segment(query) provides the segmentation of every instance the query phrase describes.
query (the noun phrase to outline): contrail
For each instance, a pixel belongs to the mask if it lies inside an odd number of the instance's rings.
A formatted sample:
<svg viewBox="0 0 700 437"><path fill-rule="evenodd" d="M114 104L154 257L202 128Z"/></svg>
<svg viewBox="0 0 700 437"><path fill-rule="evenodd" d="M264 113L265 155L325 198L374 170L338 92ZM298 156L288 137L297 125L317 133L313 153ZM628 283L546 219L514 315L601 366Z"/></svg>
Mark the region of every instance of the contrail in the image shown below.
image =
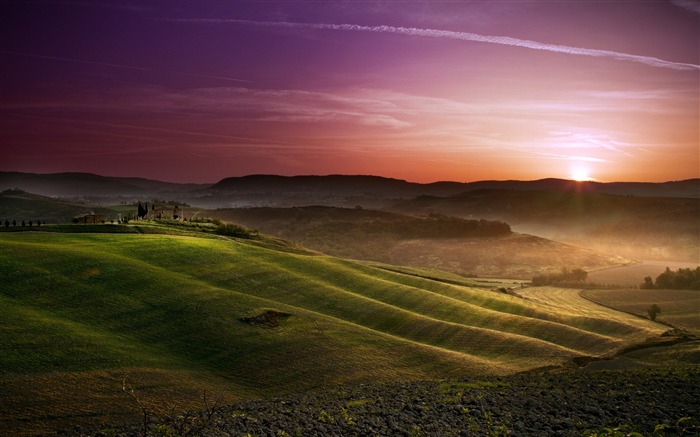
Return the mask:
<svg viewBox="0 0 700 437"><path fill-rule="evenodd" d="M77 59L35 54L1 50L0 52L7 54L30 57L44 59L61 61L87 64L105 66L120 68L137 70L146 71L154 71L149 68L130 66L118 64L108 63Z"/></svg>
<svg viewBox="0 0 700 437"><path fill-rule="evenodd" d="M280 27L362 32L388 33L406 35L480 42L510 46L575 55L597 57L604 57L618 60L635 62L656 67L678 70L700 70L700 65L668 61L653 57L636 55L606 50L591 49L543 43L530 40L526 40L503 36L494 36L463 32L440 30L388 26L384 25L378 26L368 26L349 24L304 23L267 21L258 21L231 19L166 19L167 21L180 22L225 23L236 23L267 27Z"/></svg>
<svg viewBox="0 0 700 437"><path fill-rule="evenodd" d="M101 62L79 59L53 56L11 51L5 50L0 50L0 53L44 59L68 62L87 64L134 70L156 72L164 72L211 79L250 83L252 81L248 80L199 74L174 71L168 71L150 68L133 66L118 64Z"/></svg>

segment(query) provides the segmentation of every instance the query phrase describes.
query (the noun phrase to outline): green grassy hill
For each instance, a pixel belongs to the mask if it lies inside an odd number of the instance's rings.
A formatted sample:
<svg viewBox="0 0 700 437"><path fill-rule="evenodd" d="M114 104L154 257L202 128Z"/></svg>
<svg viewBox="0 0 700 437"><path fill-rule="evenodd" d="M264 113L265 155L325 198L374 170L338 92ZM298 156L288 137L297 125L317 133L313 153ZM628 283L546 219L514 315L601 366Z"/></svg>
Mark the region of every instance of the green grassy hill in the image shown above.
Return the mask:
<svg viewBox="0 0 700 437"><path fill-rule="evenodd" d="M140 409L122 387L133 388L148 408L162 413L185 406L201 405L201 393L225 391L228 400L271 396L340 384L512 373L565 362L575 356L605 354L664 331L664 326L603 308L594 313L563 311L558 307L478 288L439 281L322 255L268 239L234 239L213 235L4 232L0 233L0 387L0 430L14 434L39 433L76 424L138 420ZM144 232L146 226L131 229Z"/></svg>

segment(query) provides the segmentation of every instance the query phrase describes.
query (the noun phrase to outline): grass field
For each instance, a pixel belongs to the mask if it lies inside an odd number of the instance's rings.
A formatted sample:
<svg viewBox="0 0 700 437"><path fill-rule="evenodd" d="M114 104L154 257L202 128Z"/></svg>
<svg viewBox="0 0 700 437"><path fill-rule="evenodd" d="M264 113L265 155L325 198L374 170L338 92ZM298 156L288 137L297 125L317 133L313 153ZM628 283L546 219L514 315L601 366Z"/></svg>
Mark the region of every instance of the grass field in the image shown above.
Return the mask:
<svg viewBox="0 0 700 437"><path fill-rule="evenodd" d="M240 240L209 235L13 232L0 232L0 314L0 433L35 434L74 425L139 419L140 409L121 386L133 388L149 410L164 412L188 406L202 407L201 394L225 391L227 400L273 396L339 384L504 374L559 364L577 355L603 355L662 332L667 328L643 319L604 308L561 289L535 289L524 299L444 280L436 280L322 255L267 239ZM243 321L271 310L289 314L276 328Z"/></svg>
<svg viewBox="0 0 700 437"><path fill-rule="evenodd" d="M661 313L656 317L679 328L685 329L700 336L700 290L662 290L630 289L628 290L586 290L581 293L587 299L619 310L647 317L647 310L651 305L656 304L661 308Z"/></svg>

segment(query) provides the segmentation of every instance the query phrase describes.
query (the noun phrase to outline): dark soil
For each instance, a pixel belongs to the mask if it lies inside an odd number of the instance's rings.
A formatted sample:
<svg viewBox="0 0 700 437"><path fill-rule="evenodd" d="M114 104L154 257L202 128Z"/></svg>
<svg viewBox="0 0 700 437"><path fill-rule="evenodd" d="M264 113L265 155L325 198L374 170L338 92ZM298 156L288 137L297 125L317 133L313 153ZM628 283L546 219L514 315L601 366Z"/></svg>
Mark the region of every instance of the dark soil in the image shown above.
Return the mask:
<svg viewBox="0 0 700 437"><path fill-rule="evenodd" d="M700 369L696 367L669 369L630 369L623 371L532 373L500 378L438 382L400 382L378 385L363 385L339 388L269 400L243 402L196 413L186 413L148 424L150 436L190 435L211 436L488 436L506 435L521 436L625 436L634 431L645 435L700 435ZM108 432L93 432L85 435L143 436L143 423Z"/></svg>
<svg viewBox="0 0 700 437"><path fill-rule="evenodd" d="M249 324L258 326L275 327L279 326L285 319L291 316L291 314L270 310L268 310L254 317L242 318L238 320Z"/></svg>

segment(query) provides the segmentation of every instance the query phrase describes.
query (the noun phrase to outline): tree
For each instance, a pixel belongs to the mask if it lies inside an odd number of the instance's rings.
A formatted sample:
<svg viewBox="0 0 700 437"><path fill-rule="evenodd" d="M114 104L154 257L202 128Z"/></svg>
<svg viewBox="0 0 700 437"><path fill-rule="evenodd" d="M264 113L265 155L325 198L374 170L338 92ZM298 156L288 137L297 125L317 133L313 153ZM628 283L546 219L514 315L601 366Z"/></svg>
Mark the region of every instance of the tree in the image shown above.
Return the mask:
<svg viewBox="0 0 700 437"><path fill-rule="evenodd" d="M673 288L673 282L674 274L669 267L666 267L665 271L656 278L655 284L656 288L665 289L669 289Z"/></svg>
<svg viewBox="0 0 700 437"><path fill-rule="evenodd" d="M644 279L644 284L643 282L640 286L641 289L651 289L655 288L654 283L651 277L650 276L646 276Z"/></svg>
<svg viewBox="0 0 700 437"><path fill-rule="evenodd" d="M674 289L700 289L700 266L694 269L686 268L679 268L676 272L672 271L667 267L665 271L658 276L653 284L650 284L650 278L645 278L645 283L641 285L641 288Z"/></svg>
<svg viewBox="0 0 700 437"><path fill-rule="evenodd" d="M660 307L656 304L652 304L647 310L649 317L652 321L655 321L657 316L661 311Z"/></svg>
<svg viewBox="0 0 700 437"><path fill-rule="evenodd" d="M583 282L587 279L587 275L588 273L582 269L578 268L577 269L573 269L570 273L572 279L577 282Z"/></svg>

